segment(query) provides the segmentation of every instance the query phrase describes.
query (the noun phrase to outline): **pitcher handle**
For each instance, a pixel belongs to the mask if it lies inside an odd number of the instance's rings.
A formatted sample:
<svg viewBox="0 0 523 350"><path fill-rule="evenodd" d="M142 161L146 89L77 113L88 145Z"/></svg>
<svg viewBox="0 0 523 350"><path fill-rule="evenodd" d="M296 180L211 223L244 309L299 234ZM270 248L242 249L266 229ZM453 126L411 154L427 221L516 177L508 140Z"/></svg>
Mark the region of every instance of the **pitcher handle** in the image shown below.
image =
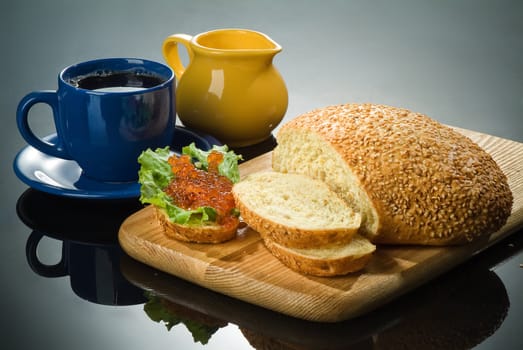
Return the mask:
<svg viewBox="0 0 523 350"><path fill-rule="evenodd" d="M179 81L185 70L185 67L181 61L178 48L178 44L182 44L186 49L188 54L189 62L193 60L194 54L191 45L192 36L185 34L173 34L166 38L163 43L162 49L164 58L170 67L174 70L177 80Z"/></svg>

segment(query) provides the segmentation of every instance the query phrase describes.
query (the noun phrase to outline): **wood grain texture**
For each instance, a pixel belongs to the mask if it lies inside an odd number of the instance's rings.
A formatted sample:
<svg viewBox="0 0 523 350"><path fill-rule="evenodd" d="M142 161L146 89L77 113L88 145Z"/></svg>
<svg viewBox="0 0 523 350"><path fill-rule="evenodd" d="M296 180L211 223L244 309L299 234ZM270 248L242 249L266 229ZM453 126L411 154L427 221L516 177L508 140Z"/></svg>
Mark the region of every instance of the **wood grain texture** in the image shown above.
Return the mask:
<svg viewBox="0 0 523 350"><path fill-rule="evenodd" d="M307 276L296 273L285 266L268 252L258 234L247 226L241 228L236 239L225 243L208 245L183 243L167 238L156 220L153 209L148 206L132 215L123 222L119 232L119 238L122 248L132 257L146 264L168 273L229 296L295 317L313 321L334 322L352 318L368 312L456 266L503 238L523 227L523 144L508 140L463 129L455 129L469 137L493 156L508 177L514 200L512 213L506 225L487 240L459 247L431 247L379 246L371 261L363 271L345 276L332 278ZM271 152L240 165L241 176L271 168Z"/></svg>

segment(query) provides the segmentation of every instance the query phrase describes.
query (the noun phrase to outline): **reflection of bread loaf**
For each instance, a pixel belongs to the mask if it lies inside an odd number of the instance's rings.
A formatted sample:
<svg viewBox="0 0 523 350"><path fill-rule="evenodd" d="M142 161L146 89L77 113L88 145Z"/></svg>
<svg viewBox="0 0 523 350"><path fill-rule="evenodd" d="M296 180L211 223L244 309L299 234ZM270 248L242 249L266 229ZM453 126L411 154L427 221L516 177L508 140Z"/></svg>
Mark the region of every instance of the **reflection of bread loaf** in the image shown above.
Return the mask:
<svg viewBox="0 0 523 350"><path fill-rule="evenodd" d="M299 272L322 276L330 276L344 274L362 269L370 258L376 247L366 239L356 234L360 226L360 215L356 213L323 182L298 174L285 174L273 172L258 172L248 176L233 187L236 204L244 221L261 235L267 248L286 265Z"/></svg>
<svg viewBox="0 0 523 350"><path fill-rule="evenodd" d="M369 104L347 104L318 109L302 115L283 125L277 136L278 144L273 153L273 167L275 171L287 173L302 173L324 181L362 215L362 231L375 243L429 244L433 245L460 244L495 232L505 223L511 211L512 195L505 176L490 155L465 136L423 115L399 108Z"/></svg>
<svg viewBox="0 0 523 350"><path fill-rule="evenodd" d="M457 276L452 274L435 283L422 288L400 302L407 302L409 306L401 308L402 312L401 320L373 337L375 342L373 349L470 349L481 343L487 338L497 331L507 316L510 301L503 283L496 273L475 265L467 271L460 271Z"/></svg>

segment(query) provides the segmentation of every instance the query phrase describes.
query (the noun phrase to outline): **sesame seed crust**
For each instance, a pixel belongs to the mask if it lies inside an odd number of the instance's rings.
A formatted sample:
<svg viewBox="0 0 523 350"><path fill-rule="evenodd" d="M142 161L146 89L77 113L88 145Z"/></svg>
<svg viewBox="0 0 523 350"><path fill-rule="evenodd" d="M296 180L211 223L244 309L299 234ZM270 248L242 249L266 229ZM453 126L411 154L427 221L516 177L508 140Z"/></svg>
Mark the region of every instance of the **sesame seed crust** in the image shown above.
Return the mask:
<svg viewBox="0 0 523 350"><path fill-rule="evenodd" d="M358 203L362 206L359 210L364 214L370 210L363 208L370 205L378 221L374 228L362 228L373 243L444 245L465 243L494 232L504 225L511 212L513 197L505 175L489 154L467 137L425 115L413 112L403 108L372 104L344 104L317 109L299 116L282 126L277 137L279 143L273 153L273 167L275 171L290 172L304 172L315 177L318 172L292 159L301 159L299 151L305 152L310 147L289 146L296 139L304 139L303 135L312 135L323 142L322 147L331 147L339 156L340 161L329 164L330 168L343 167L355 177L347 187L356 186L366 194Z"/></svg>

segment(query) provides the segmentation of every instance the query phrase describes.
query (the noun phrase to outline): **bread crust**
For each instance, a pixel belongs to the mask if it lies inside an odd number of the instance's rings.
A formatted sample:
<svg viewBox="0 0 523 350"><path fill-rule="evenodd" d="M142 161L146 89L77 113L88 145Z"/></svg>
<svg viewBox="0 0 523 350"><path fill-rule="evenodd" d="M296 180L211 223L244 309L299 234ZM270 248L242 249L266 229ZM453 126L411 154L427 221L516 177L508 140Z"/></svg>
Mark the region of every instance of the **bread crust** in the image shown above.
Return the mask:
<svg viewBox="0 0 523 350"><path fill-rule="evenodd" d="M268 250L284 264L293 270L300 273L323 277L331 277L344 275L362 270L367 264L371 258L376 246L369 245L362 251L358 254L354 254L346 255L334 258L319 258L312 255L299 253L295 250L280 245L269 239L263 239L264 243Z"/></svg>
<svg viewBox="0 0 523 350"><path fill-rule="evenodd" d="M165 235L170 238L185 242L198 243L221 243L233 239L236 235L238 225L225 228L225 227L218 225L205 225L201 226L191 225L182 225L171 222L166 214L162 209L155 207L156 216L161 226L164 230Z"/></svg>
<svg viewBox="0 0 523 350"><path fill-rule="evenodd" d="M318 177L318 169L293 160L300 158L300 152L308 147L293 147L292 143L304 135L313 135L322 143L321 147L329 147L339 154L342 163L335 166L346 167L356 178L359 186L365 193L378 222L374 229L367 228L366 233L373 243L438 245L461 244L489 235L502 227L511 213L513 197L505 175L490 155L467 137L439 123L424 115L401 108L372 104L344 104L317 109L299 116L282 126L277 136L278 144L273 153L273 167L275 171L303 173L313 177Z"/></svg>

